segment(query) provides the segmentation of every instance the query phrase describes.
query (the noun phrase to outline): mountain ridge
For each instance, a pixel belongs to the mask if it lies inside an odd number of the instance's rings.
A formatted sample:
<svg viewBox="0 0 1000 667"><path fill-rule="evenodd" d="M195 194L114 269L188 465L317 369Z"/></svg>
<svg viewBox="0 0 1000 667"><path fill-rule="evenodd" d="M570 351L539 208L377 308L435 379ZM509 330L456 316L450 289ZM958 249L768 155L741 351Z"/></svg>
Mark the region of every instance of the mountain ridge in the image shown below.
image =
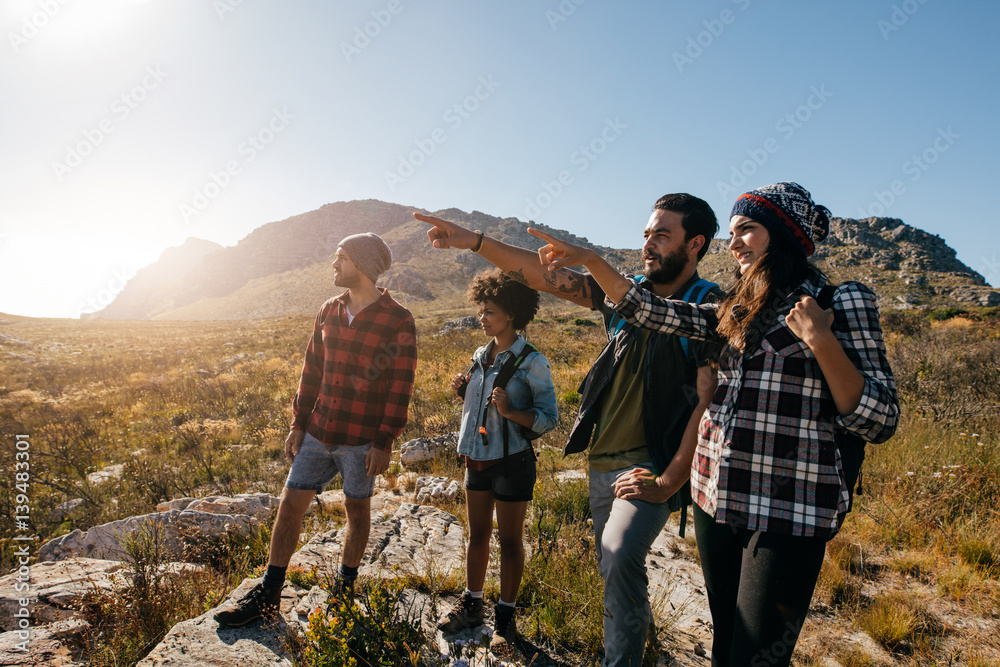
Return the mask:
<svg viewBox="0 0 1000 667"><path fill-rule="evenodd" d="M89 316L111 319L257 319L300 314L314 314L321 303L337 292L327 262L344 236L369 231L381 234L393 251L393 266L378 282L408 306L447 309L465 307L464 292L472 275L492 265L473 253L431 249L426 237L427 225L413 219L412 212L428 212L420 208L370 199L326 204L318 209L260 226L230 248L195 238L165 251L159 260L139 270L109 306ZM870 285L880 297L883 308L970 305L1000 305L1000 293L987 286L982 276L957 259L955 251L942 239L894 218L833 218L827 242L818 245L814 261L833 281L858 280ZM542 243L526 231L529 224L516 218L501 218L481 212L447 208L432 213L517 246L536 248ZM571 233L531 221L530 225L596 250L621 269L638 273L641 269L639 249L616 249L597 245ZM733 263L724 240L714 239L710 250L699 266L700 274L725 286L731 281ZM634 229L637 246L641 239L641 221Z"/></svg>

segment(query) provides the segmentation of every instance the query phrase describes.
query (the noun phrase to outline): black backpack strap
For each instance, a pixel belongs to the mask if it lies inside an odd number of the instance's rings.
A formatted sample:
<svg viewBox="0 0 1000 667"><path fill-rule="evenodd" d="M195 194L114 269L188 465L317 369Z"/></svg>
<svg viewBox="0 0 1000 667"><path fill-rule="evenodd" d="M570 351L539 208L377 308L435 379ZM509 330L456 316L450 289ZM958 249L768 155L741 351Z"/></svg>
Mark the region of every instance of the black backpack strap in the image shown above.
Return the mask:
<svg viewBox="0 0 1000 667"><path fill-rule="evenodd" d="M836 287L827 283L821 289L816 298L818 305L824 309L831 309L833 302L833 297Z"/></svg>
<svg viewBox="0 0 1000 667"><path fill-rule="evenodd" d="M493 387L496 388L504 389L515 372L523 363L527 357L534 353L538 352L537 348L530 343L526 342L516 357L508 359L501 368L494 382ZM509 455L509 420L503 417L503 455L506 459Z"/></svg>
<svg viewBox="0 0 1000 667"><path fill-rule="evenodd" d="M854 495L863 495L863 474L862 467L865 456L865 441L861 438L846 431L835 429L834 437L836 446L840 452L842 467L848 488L849 498L849 512L853 505ZM816 298L818 305L824 309L832 309L836 286L827 283L820 290Z"/></svg>
<svg viewBox="0 0 1000 667"><path fill-rule="evenodd" d="M507 360L501 368L494 382L493 387L504 389L516 370L522 365L525 359L533 353L538 352L537 348L530 343L526 342L525 343L518 355Z"/></svg>

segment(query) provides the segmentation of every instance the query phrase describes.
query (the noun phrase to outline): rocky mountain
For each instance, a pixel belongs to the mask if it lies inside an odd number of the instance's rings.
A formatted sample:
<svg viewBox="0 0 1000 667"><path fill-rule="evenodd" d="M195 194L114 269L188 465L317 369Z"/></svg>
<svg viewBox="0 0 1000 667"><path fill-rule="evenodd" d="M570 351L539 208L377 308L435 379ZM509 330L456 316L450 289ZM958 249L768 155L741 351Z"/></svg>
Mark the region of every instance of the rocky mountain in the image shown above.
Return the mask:
<svg viewBox="0 0 1000 667"><path fill-rule="evenodd" d="M255 319L297 314L313 315L320 304L338 291L333 285L328 260L343 237L368 230L382 235L393 250L394 266L379 282L408 306L443 311L462 307L469 277L490 265L474 253L434 251L426 241L426 225L411 218L416 208L374 200L331 203L319 209L259 227L232 248L194 239L165 252L159 261L139 271L111 305L93 316L115 319ZM882 299L883 308L968 305L1000 305L1000 292L987 286L983 277L958 260L944 240L893 218L843 219L833 219L829 238L817 251L816 262L834 281L859 280L872 286ZM476 211L446 209L433 213L513 244L536 249L541 243L526 232L528 224L515 218L500 218ZM716 239L700 270L703 276L727 285L734 265L723 240ZM615 266L638 271L639 251L600 247L563 230L551 230L560 236L600 250ZM641 243L642 220L621 239L637 246Z"/></svg>

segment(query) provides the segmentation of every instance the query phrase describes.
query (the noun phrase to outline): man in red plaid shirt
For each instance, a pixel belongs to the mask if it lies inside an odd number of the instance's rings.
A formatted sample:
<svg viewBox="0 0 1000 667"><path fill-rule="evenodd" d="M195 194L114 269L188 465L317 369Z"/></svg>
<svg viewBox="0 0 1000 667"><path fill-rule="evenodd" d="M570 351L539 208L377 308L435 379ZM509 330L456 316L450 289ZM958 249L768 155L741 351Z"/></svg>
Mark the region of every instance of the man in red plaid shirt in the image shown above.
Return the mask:
<svg viewBox="0 0 1000 667"><path fill-rule="evenodd" d="M268 568L263 581L236 603L235 609L219 612L215 618L221 625L238 626L277 610L288 564L298 542L302 521L312 500L338 473L342 475L347 519L342 557L336 580L337 589L350 596L368 540L370 528L370 500L374 487L374 477L386 471L390 462L392 444L406 424L416 365L416 335L413 316L375 282L391 265L391 251L378 235L369 233L350 236L341 241L333 262L334 284L348 290L322 305L305 356L299 386L293 402L294 419L284 448L291 465L273 528Z"/></svg>

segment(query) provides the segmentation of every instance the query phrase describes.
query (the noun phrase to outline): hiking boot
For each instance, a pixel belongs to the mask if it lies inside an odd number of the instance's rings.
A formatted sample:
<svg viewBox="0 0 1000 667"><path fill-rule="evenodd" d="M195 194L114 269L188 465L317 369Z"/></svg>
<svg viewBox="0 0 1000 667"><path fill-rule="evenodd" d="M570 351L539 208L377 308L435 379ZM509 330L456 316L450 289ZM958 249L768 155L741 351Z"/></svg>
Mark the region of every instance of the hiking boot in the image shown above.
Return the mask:
<svg viewBox="0 0 1000 667"><path fill-rule="evenodd" d="M442 621L437 626L438 630L448 633L454 633L464 629L478 627L484 623L483 599L463 595L455 604Z"/></svg>
<svg viewBox="0 0 1000 667"><path fill-rule="evenodd" d="M517 634L514 617L515 608L510 606L497 604L495 608L495 616L494 631L490 643L490 651L500 658L514 658L517 651Z"/></svg>
<svg viewBox="0 0 1000 667"><path fill-rule="evenodd" d="M218 612L213 616L220 625L231 626L241 626L263 616L273 616L279 608L282 586L267 588L259 583L235 603L235 608Z"/></svg>

